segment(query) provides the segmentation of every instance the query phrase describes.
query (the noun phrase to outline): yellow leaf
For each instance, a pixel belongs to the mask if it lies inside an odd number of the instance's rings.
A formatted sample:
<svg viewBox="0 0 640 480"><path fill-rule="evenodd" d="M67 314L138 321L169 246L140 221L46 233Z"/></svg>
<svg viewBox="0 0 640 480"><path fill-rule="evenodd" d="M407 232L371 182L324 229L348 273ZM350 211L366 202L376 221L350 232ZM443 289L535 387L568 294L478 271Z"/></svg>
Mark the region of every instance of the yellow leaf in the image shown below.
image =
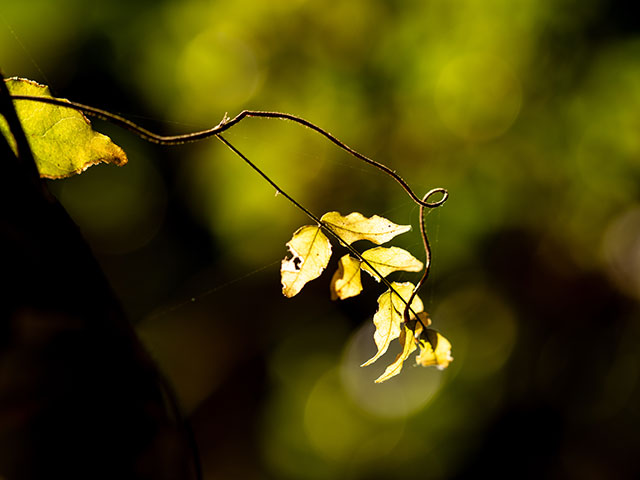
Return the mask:
<svg viewBox="0 0 640 480"><path fill-rule="evenodd" d="M331 245L328 239L317 226L303 226L295 232L292 238L286 245L293 257L289 259L285 258L281 264L281 280L284 295L289 298L295 296L304 286L308 282L318 277L325 270L331 255Z"/></svg>
<svg viewBox="0 0 640 480"><path fill-rule="evenodd" d="M423 263L414 257L404 249L397 247L376 247L362 252L362 257L372 264L379 274L385 277L391 273L397 271L402 271L417 272L423 269ZM362 269L368 273L379 282L380 278L366 263L362 263Z"/></svg>
<svg viewBox="0 0 640 480"><path fill-rule="evenodd" d="M375 215L370 218L366 218L361 214L357 212L353 212L346 216L342 216L339 212L329 212L321 217L321 221L323 222L342 239L345 243L350 244L359 240L368 240L379 245L387 242L399 234L407 232L411 229L411 225L398 225L382 217Z"/></svg>
<svg viewBox="0 0 640 480"><path fill-rule="evenodd" d="M399 338L399 341L403 348L402 352L398 354L394 362L386 368L383 374L375 380L375 383L380 383L400 373L402 369L404 362L417 348L414 334L421 332L422 327L418 324L415 333L405 326Z"/></svg>
<svg viewBox="0 0 640 480"><path fill-rule="evenodd" d="M423 312L417 312L417 316L421 323L422 324L418 323L418 327L419 325L421 329L422 328L421 324L425 326L425 327L430 326L432 322L427 312L421 311Z"/></svg>
<svg viewBox="0 0 640 480"><path fill-rule="evenodd" d="M408 282L401 283L395 282L390 283L397 294L389 290L381 295L378 299L378 310L374 316L373 319L376 330L374 334L374 340L379 351L369 360L360 366L366 366L371 364L387 351L389 343L400 336L405 304L400 297L408 301L415 287L412 283ZM411 304L412 311L417 314L425 309L419 296L415 296Z"/></svg>
<svg viewBox="0 0 640 480"><path fill-rule="evenodd" d="M439 333L432 330L426 330L425 334L429 340L421 339L419 343L420 351L416 359L417 364L423 366L435 366L441 370L447 367L453 361L453 357L451 355L451 343ZM435 351L432 345L433 343L435 346Z"/></svg>
<svg viewBox="0 0 640 480"><path fill-rule="evenodd" d="M28 140L41 178L59 179L83 172L87 168L100 162L111 163L120 166L127 163L126 153L108 137L93 130L89 121L84 115L72 109L31 101L20 100L15 102L16 111ZM48 87L29 80L14 78L5 80L8 90L15 95L25 95L51 97ZM5 120L0 117L0 133L13 140L12 136L8 135L9 130Z"/></svg>
<svg viewBox="0 0 640 480"><path fill-rule="evenodd" d="M362 290L360 267L360 261L347 254L340 259L338 268L331 281L331 300L344 299L358 295Z"/></svg>

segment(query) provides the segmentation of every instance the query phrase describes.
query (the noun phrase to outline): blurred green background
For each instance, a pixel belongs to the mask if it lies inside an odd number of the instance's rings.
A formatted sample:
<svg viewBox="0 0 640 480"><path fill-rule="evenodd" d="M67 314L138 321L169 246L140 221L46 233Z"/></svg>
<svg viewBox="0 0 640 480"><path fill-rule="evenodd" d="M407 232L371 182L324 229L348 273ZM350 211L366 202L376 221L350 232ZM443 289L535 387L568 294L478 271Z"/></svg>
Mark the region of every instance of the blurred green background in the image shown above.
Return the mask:
<svg viewBox="0 0 640 480"><path fill-rule="evenodd" d="M206 478L361 479L498 477L608 479L638 478L640 468L640 24L625 2L554 0L314 1L310 0L158 1L3 0L0 16L0 64L6 76L22 76L50 85L53 94L106 109L166 134L208 128L246 108L290 112L322 126L353 147L398 171L420 195L435 186L449 189L450 200L426 218L434 254L432 275L421 295L437 329L452 341L454 361L447 371L406 367L401 375L380 386L372 383L396 352L365 369L358 366L374 352L372 318L381 286L369 280L362 296L339 303L329 301L328 285L338 254L326 274L289 301L280 294L279 265L292 231L310 221L216 140L177 147L157 147L103 122L94 123L127 151L131 162L124 168L97 166L78 177L49 184L84 232L114 288L150 351L173 383L196 432ZM276 120L246 119L226 137L288 192L318 215L330 210L384 215L397 223L417 224L417 208L394 182L300 126ZM420 238L416 227L396 242L420 256ZM395 281L417 281L418 274L394 274Z"/></svg>

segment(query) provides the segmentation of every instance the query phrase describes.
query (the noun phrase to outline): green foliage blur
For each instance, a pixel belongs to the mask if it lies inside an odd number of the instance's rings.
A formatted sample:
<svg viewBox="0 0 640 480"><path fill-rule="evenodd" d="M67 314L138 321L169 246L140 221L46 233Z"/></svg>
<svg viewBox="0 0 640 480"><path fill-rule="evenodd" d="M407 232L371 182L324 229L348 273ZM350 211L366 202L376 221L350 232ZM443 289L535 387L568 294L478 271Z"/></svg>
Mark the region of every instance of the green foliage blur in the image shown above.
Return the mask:
<svg viewBox="0 0 640 480"><path fill-rule="evenodd" d="M113 111L162 133L182 133L212 126L245 108L294 113L322 126L353 147L396 170L420 195L437 186L449 189L450 200L426 218L434 253L432 275L421 295L435 327L452 341L454 361L447 371L406 367L401 375L382 385L372 384L386 364L359 368L374 351L372 317L381 286L368 279L363 296L339 303L329 301L329 272L288 301L280 294L279 265L292 231L309 221L219 142L158 148L98 120L94 125L124 148L131 162L126 167L97 166L80 176L49 185L84 232L142 338L175 387L196 431L206 478L358 479L503 477L518 478L636 478L640 473L640 80L640 25L623 1L527 0L354 0L323 2L310 0L156 1L4 0L0 15L0 63L5 75L26 77L49 85L53 94ZM280 121L249 118L225 136L297 200L319 215L330 210L384 215L396 223L417 225L418 210L392 180L351 158L303 127ZM398 241L420 259L418 228ZM396 281L417 281L418 273L393 275Z"/></svg>

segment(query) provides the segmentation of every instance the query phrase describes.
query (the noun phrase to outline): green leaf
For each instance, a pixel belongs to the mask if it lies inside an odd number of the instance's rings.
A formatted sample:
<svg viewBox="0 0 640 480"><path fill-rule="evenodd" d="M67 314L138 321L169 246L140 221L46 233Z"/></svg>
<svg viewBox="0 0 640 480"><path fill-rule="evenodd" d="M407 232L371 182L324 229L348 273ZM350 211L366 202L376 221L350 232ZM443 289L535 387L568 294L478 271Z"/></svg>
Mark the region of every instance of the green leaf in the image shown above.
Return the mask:
<svg viewBox="0 0 640 480"><path fill-rule="evenodd" d="M293 257L289 259L285 258L281 264L281 281L284 295L290 298L299 293L306 283L318 277L325 269L331 256L331 244L318 226L303 226L295 232L292 238L286 245Z"/></svg>
<svg viewBox="0 0 640 480"><path fill-rule="evenodd" d="M33 153L41 177L53 179L63 178L82 172L92 165L103 162L122 166L128 161L123 150L112 142L110 138L94 131L88 119L80 113L72 109L26 100L14 101L17 113ZM26 79L13 78L5 80L10 94L51 97L48 87ZM0 131L15 148L15 143L5 119L0 116Z"/></svg>
<svg viewBox="0 0 640 480"><path fill-rule="evenodd" d="M347 254L340 259L338 268L334 274L330 285L331 291L331 296L332 300L340 299L344 299L358 295L362 290L360 267L361 262Z"/></svg>
<svg viewBox="0 0 640 480"><path fill-rule="evenodd" d="M378 298L378 309L373 319L376 330L374 334L374 341L378 349L377 353L370 359L360 366L365 366L370 365L386 352L390 344L394 339L398 338L402 330L403 316L405 303L402 299L408 301L415 287L412 283L408 282L401 283L395 282L390 283L395 291L388 290ZM424 310L423 303L419 297L415 296L411 304L412 311L418 314ZM410 318L416 318L412 314Z"/></svg>
<svg viewBox="0 0 640 480"><path fill-rule="evenodd" d="M417 272L423 269L423 263L414 257L404 249L397 247L376 247L362 252L362 257L372 264L373 267L384 277L395 271L402 271ZM366 263L362 263L362 269L368 273L379 282L380 278Z"/></svg>
<svg viewBox="0 0 640 480"><path fill-rule="evenodd" d="M346 216L342 216L339 212L329 212L321 217L321 221L325 223L328 227L340 237L342 241L350 245L352 243L359 240L368 240L379 245L387 242L399 234L407 232L411 229L411 225L398 225L382 217L375 215L370 218L366 218L360 212L353 212Z"/></svg>

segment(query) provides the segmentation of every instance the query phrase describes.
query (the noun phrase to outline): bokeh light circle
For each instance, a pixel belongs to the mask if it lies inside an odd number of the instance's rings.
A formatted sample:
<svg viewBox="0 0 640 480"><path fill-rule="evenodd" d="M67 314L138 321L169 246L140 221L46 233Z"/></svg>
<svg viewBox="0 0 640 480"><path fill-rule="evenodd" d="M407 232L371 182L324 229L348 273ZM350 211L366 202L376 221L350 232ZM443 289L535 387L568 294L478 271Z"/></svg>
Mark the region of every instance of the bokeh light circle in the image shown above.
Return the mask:
<svg viewBox="0 0 640 480"><path fill-rule="evenodd" d="M500 59L489 55L477 54L470 54L455 58L442 69L435 90L435 101L437 110L444 124L453 132L460 137L467 140L484 141L498 137L506 132L514 122L519 114L522 102L522 90L521 83L512 69Z"/></svg>
<svg viewBox="0 0 640 480"><path fill-rule="evenodd" d="M607 228L603 240L602 247L608 273L622 291L637 298L640 298L640 205L636 205L614 219Z"/></svg>
<svg viewBox="0 0 640 480"><path fill-rule="evenodd" d="M351 399L361 408L371 414L381 418L402 418L414 413L424 407L438 391L441 383L443 372L436 369L415 367L415 360L413 356L407 360L401 373L395 377L381 384L374 383L374 381L394 359L397 353L395 343L390 347L389 351L374 364L367 367L359 367L363 362L372 357L375 350L375 345L373 339L374 328L372 323L368 322L353 334L345 349L341 367L341 374L344 387Z"/></svg>
<svg viewBox="0 0 640 480"><path fill-rule="evenodd" d="M131 252L146 245L158 232L164 220L167 198L163 180L152 164L142 155L129 155L136 159L123 167L105 166L96 166L80 175L65 180L60 187L59 199L78 225L94 250L109 254L122 254Z"/></svg>

